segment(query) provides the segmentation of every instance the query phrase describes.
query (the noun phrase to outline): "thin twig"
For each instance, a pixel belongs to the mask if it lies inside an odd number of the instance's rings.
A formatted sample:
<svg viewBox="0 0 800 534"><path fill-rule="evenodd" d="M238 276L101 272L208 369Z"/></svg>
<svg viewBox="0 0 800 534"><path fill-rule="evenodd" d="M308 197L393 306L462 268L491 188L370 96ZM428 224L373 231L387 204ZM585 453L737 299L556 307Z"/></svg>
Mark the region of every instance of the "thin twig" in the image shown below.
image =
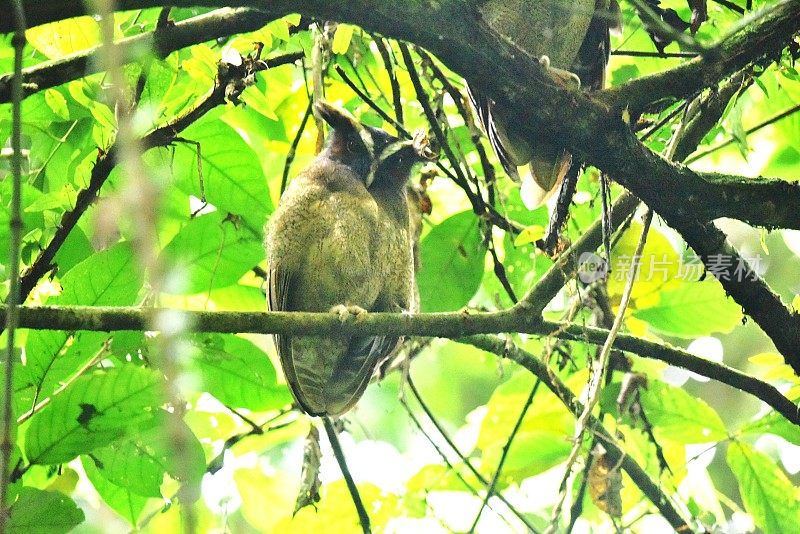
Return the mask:
<svg viewBox="0 0 800 534"><path fill-rule="evenodd" d="M518 418L501 452L497 467L488 488L487 488L485 497L469 531L470 533L474 533L483 511L494 492L505 462L514 439L522 425L525 416L533 401L535 395L541 383L540 379L536 378L533 386L525 402Z"/></svg>
<svg viewBox="0 0 800 534"><path fill-rule="evenodd" d="M697 57L698 53L686 52L661 53L656 51L646 51L624 50L616 50L610 52L610 55L633 57L644 57L660 59L675 58L692 58Z"/></svg>
<svg viewBox="0 0 800 534"><path fill-rule="evenodd" d="M765 127L773 124L799 111L800 111L800 103L786 110L773 116L754 126L744 131L746 137ZM706 157L735 142L737 140L732 137L723 142L686 159L685 164L689 164Z"/></svg>
<svg viewBox="0 0 800 534"><path fill-rule="evenodd" d="M10 281L9 293L6 299L6 319L7 341L4 368L2 434L0 441L0 524L0 533L5 533L9 514L7 503L9 485L11 452L13 448L12 437L13 411L13 379L15 355L15 336L19 321L19 309L22 299L18 274L20 262L20 246L23 225L21 215L21 186L22 164L21 141L21 107L23 96L21 71L25 44L25 18L21 0L13 0L12 5L12 15L14 19L15 31L12 39L14 50L14 76L12 88L12 134L11 138L12 158L12 188L11 209L9 219L9 256L7 275Z"/></svg>
<svg viewBox="0 0 800 534"><path fill-rule="evenodd" d="M333 423L329 417L325 416L322 419L325 430L335 457L346 483L358 515L362 530L366 534L370 534L371 529L369 516L361 498L357 487L348 468L344 454L335 429Z"/></svg>
<svg viewBox="0 0 800 534"><path fill-rule="evenodd" d="M312 114L313 104L313 100L309 98L309 102L296 134L287 153L280 187L280 195L282 196L286 188L290 169L295 157L297 148L299 144L307 124L309 118Z"/></svg>
<svg viewBox="0 0 800 534"><path fill-rule="evenodd" d="M559 499L551 515L551 522L545 533L554 532L558 525L559 517L567 492L567 483L573 466L583 445L583 436L593 409L599 400L603 379L615 339L624 321L626 311L637 275L641 256L647 237L652 219L652 210L648 210L644 218L642 233L628 271L628 278L621 299L618 311L615 317L613 325L603 346L594 363L595 368L589 384L589 390L586 402L581 413L576 422L576 433L575 442L566 462L564 478L562 480Z"/></svg>
<svg viewBox="0 0 800 534"><path fill-rule="evenodd" d="M60 386L47 397L43 399L29 410L17 418L17 424L22 424L45 407L58 395L68 388L74 382L103 359L103 356L108 353L109 344L109 340L106 340L100 350L94 355Z"/></svg>
<svg viewBox="0 0 800 534"><path fill-rule="evenodd" d="M406 381L414 397L419 404L423 411L450 448L459 458L462 462L469 470L484 486L488 486L489 482L472 464L458 448L452 439L441 425L421 396L409 374ZM509 509L531 532L538 532L527 518L520 512L501 494L496 495Z"/></svg>
<svg viewBox="0 0 800 534"><path fill-rule="evenodd" d="M392 92L392 100L396 119L398 123L404 123L403 111L400 87L396 73L393 64L389 49L384 39L378 36L373 36L373 40L377 47L380 54L389 79Z"/></svg>
<svg viewBox="0 0 800 534"><path fill-rule="evenodd" d="M444 152L451 165L451 166L457 177L456 183L463 189L473 203L475 194L468 185L468 180L464 174L460 163L453 152L441 127L432 109L427 95L423 87L412 58L408 46L404 43L398 43L401 53L416 93L417 98L429 123L439 145Z"/></svg>
<svg viewBox="0 0 800 534"><path fill-rule="evenodd" d="M509 220L495 209L492 205L484 203L482 199L476 196L465 182L461 182L455 172L444 165L441 161L436 161L436 167L463 189L471 203L474 213L482 217L486 217L490 222L499 228L517 235L523 229L518 224ZM394 126L399 135L410 140L413 136L406 129L387 113L368 95L359 88L338 65L334 68L345 83L366 103L387 122Z"/></svg>

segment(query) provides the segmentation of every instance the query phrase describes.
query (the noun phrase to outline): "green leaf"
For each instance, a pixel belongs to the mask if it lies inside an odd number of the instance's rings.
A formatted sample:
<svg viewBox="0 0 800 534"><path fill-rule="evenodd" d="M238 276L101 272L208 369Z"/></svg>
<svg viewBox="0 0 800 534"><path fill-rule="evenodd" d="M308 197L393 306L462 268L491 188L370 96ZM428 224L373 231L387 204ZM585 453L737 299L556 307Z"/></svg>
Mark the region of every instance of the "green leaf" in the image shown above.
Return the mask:
<svg viewBox="0 0 800 534"><path fill-rule="evenodd" d="M658 303L653 306L635 311L633 316L646 322L657 331L665 334L683 338L693 338L714 333L728 333L741 323L742 315L740 306L734 301L726 296L720 284L714 279L700 282L686 282L673 289L662 292Z"/></svg>
<svg viewBox="0 0 800 534"><path fill-rule="evenodd" d="M82 455L81 459L83 467L87 477L105 503L133 526L136 526L139 518L147 503L148 498L132 493L129 489L118 486L102 476L100 472L92 460Z"/></svg>
<svg viewBox="0 0 800 534"><path fill-rule="evenodd" d="M177 416L160 411L151 427L116 441L87 455L92 460L102 476L111 482L139 496L161 498L160 488L166 472L176 479L183 479L190 484L198 486L206 468L205 457L201 444L182 420ZM188 438L179 451L174 444L174 436L176 432Z"/></svg>
<svg viewBox="0 0 800 534"><path fill-rule="evenodd" d="M727 438L727 432L723 422L715 410L704 401L689 394L681 388L673 387L658 381L651 381L646 389L640 390L640 401L647 417L657 433L664 438L684 443L703 443L721 440Z"/></svg>
<svg viewBox="0 0 800 534"><path fill-rule="evenodd" d="M260 241L250 230L238 226L234 221L226 220L223 214L215 212L190 220L165 248L161 256L176 274L174 283L166 288L166 292L178 294L193 294L233 284L263 259L265 254Z"/></svg>
<svg viewBox="0 0 800 534"><path fill-rule="evenodd" d="M540 225L531 225L523 229L514 240L514 246L521 246L527 244L534 243L545 236L545 228Z"/></svg>
<svg viewBox="0 0 800 534"><path fill-rule="evenodd" d="M102 306L106 305L127 306L135 303L143 281L140 267L129 244L119 243L108 250L92 255L68 271L61 279L63 290L62 294L50 300L50 304ZM98 333L83 333L88 341L86 345L74 343L70 351L62 355L69 339L65 332L36 330L30 333L26 346L26 362L31 386L38 392L40 398L50 394L58 382L71 374L95 352L100 349L102 339L108 336Z"/></svg>
<svg viewBox="0 0 800 534"><path fill-rule="evenodd" d="M450 217L432 229L422 242L420 248L421 268L417 276L423 312L453 311L466 306L479 287L483 275L485 250L478 227L478 218L470 211L464 211Z"/></svg>
<svg viewBox="0 0 800 534"><path fill-rule="evenodd" d="M93 255L77 265L63 276L61 280L63 291L61 295L49 302L61 305L69 304L99 306L113 305L118 306L134 305L143 282L143 276L131 244L122 242L104 251Z"/></svg>
<svg viewBox="0 0 800 534"><path fill-rule="evenodd" d="M789 421L782 415L776 412L771 412L764 416L748 423L742 427L741 432L745 434L755 435L757 436L766 433L772 434L778 436L795 445L800 446L800 427Z"/></svg>
<svg viewBox="0 0 800 534"><path fill-rule="evenodd" d="M544 388L540 388L527 411L507 456L500 482L502 487L514 481L538 474L563 461L569 453L571 437L574 431L574 418L556 396ZM509 435L516 424L534 383L534 378L528 371L516 373L506 382L497 388L486 406L486 413L481 423L476 446L483 452L481 470L490 477L496 468ZM580 389L588 377L584 371L569 377L567 384L572 389Z"/></svg>
<svg viewBox="0 0 800 534"><path fill-rule="evenodd" d="M60 58L66 55L92 48L100 44L100 31L98 23L90 16L81 16L33 27L26 31L27 42L50 59Z"/></svg>
<svg viewBox="0 0 800 534"><path fill-rule="evenodd" d="M346 54L349 49L355 26L347 24L338 24L334 36L332 46L332 52L335 54Z"/></svg>
<svg viewBox="0 0 800 534"><path fill-rule="evenodd" d="M18 498L10 507L10 515L8 520L7 529L8 534L55 534L66 533L85 520L84 512L68 497L57 491L46 491L30 487L22 487L19 492Z"/></svg>
<svg viewBox="0 0 800 534"><path fill-rule="evenodd" d="M741 496L745 508L752 517L756 525L765 533L773 533L794 532L800 524L800 495L797 489L783 472L769 457L753 449L745 443L734 442L728 447L727 462L738 482Z"/></svg>
<svg viewBox="0 0 800 534"><path fill-rule="evenodd" d="M526 432L521 431L517 434L506 457L499 482L501 487L541 473L565 461L569 455L572 445L567 436L561 433L531 430ZM504 444L496 443L484 452L480 470L487 476L492 476L500 460Z"/></svg>
<svg viewBox="0 0 800 534"><path fill-rule="evenodd" d="M66 273L79 263L87 259L94 253L94 249L86 235L79 227L75 227L69 233L64 243L56 254L54 261L59 266L59 270Z"/></svg>
<svg viewBox="0 0 800 534"><path fill-rule="evenodd" d="M68 108L66 99L62 94L62 93L54 89L47 89L45 92L45 101L56 116L65 120L69 118Z"/></svg>
<svg viewBox="0 0 800 534"><path fill-rule="evenodd" d="M129 243L119 243L109 249L90 256L68 271L61 279L61 284L64 289L60 296L50 299L49 304L93 306L129 306L136 302L143 282L141 270ZM83 332L68 345L70 338L66 332L36 330L31 332L25 345L29 384L40 399L53 391L60 381L73 373L95 353L101 348L102 342L108 335L97 332Z"/></svg>
<svg viewBox="0 0 800 534"><path fill-rule="evenodd" d="M273 209L267 184L259 159L254 152L233 129L215 117L206 117L185 131L182 137L200 143L200 158L205 196L208 202L219 209L240 216L259 241L267 215ZM173 151L164 149L147 153L153 158L159 158L157 162L169 167L179 188L186 193L202 198L198 173L197 148L194 144L178 143Z"/></svg>
<svg viewBox="0 0 800 534"><path fill-rule="evenodd" d="M126 365L80 377L58 396L53 397L52 402L33 417L26 434L25 451L30 462L36 464L53 464L66 462L79 455L108 444L121 437L136 426L152 420L161 402L162 379L158 372L131 365Z"/></svg>
<svg viewBox="0 0 800 534"><path fill-rule="evenodd" d="M278 383L276 371L266 353L246 339L234 335L200 336L195 345L202 351L195 360L203 380L203 388L228 406L260 411L280 408L291 403L291 396L286 386Z"/></svg>
<svg viewBox="0 0 800 534"><path fill-rule="evenodd" d="M460 491L465 492L480 484L474 475L463 465L454 465L452 469L444 465L430 464L424 466L406 482L403 502L408 513L413 517L425 517L428 507L427 498L429 493L433 491ZM468 487L464 481L470 484Z"/></svg>

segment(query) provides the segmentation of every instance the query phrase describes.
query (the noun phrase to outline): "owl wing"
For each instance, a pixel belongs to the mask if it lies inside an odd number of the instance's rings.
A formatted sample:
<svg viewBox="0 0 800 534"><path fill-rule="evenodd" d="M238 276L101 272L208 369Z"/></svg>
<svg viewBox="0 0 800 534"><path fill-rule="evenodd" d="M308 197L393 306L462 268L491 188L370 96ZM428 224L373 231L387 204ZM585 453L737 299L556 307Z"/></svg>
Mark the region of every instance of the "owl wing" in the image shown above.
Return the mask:
<svg viewBox="0 0 800 534"><path fill-rule="evenodd" d="M372 377L375 370L384 361L398 348L402 338L381 336L351 339L346 352L340 360L332 375L326 391L329 415L339 415L351 409L361 397Z"/></svg>
<svg viewBox="0 0 800 534"><path fill-rule="evenodd" d="M594 90L602 88L605 80L605 70L609 55L609 29L617 24L618 7L616 0L596 0L595 9L584 38L570 68L580 79L582 87ZM520 181L518 167L527 163L536 156L528 146L513 146L517 144L524 145L528 143L516 143L516 139L509 139L510 132L501 131L496 123L493 111L494 104L492 100L477 92L467 85L468 95L494 151L507 175L516 181ZM513 18L519 18L516 14ZM548 52L543 50L538 52Z"/></svg>
<svg viewBox="0 0 800 534"><path fill-rule="evenodd" d="M270 311L287 311L288 297L291 293L291 284L292 276L290 271L277 262L272 262L269 267L268 274L268 306ZM311 413L311 409L306 404L296 389L299 384L292 354L291 337L275 334L273 339L289 389L296 401L307 413Z"/></svg>

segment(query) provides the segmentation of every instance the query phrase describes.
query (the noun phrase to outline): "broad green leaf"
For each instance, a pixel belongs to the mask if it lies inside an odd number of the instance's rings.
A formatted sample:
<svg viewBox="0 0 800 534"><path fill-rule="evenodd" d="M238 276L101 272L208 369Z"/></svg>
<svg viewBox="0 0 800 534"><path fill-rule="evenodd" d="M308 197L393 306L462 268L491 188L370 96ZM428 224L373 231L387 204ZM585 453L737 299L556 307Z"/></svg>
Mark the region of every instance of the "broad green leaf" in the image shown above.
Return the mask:
<svg viewBox="0 0 800 534"><path fill-rule="evenodd" d="M275 527L274 532L329 532L354 533L362 531L349 493L343 480L340 480L324 485L321 492L322 498L316 510L310 506L299 510L293 518L290 509L285 514ZM368 483L362 483L358 485L359 492L366 509L371 511L370 518L373 529L382 531L390 520L400 515L402 509L401 502L396 495L382 491L375 485Z"/></svg>
<svg viewBox="0 0 800 534"><path fill-rule="evenodd" d="M539 225L531 225L523 229L514 240L514 246L521 246L527 244L533 243L545 236L545 230L543 226Z"/></svg>
<svg viewBox="0 0 800 534"><path fill-rule="evenodd" d="M723 422L715 410L704 401L689 394L685 390L656 381L651 381L646 389L640 390L640 402L649 421L653 426L657 434L664 438L685 443L703 443L721 440L727 438L727 432Z"/></svg>
<svg viewBox="0 0 800 534"><path fill-rule="evenodd" d="M55 299L51 299L50 303L64 305L69 304L80 305L103 306L110 305L125 306L134 304L143 282L142 272L130 243L120 243L110 248L93 255L77 265L61 278L62 294Z"/></svg>
<svg viewBox="0 0 800 534"><path fill-rule="evenodd" d="M55 114L57 117L65 120L69 118L69 113L66 99L62 94L62 93L54 89L47 89L45 92L45 100L50 108Z"/></svg>
<svg viewBox="0 0 800 534"><path fill-rule="evenodd" d="M62 246L56 254L54 261L58 265L61 272L67 272L81 262L85 260L94 253L94 249L86 235L78 226L71 230Z"/></svg>
<svg viewBox="0 0 800 534"><path fill-rule="evenodd" d="M219 211L191 219L164 249L161 257L171 269L175 276L166 289L168 293L187 294L205 292L211 289L228 286L234 283L263 259L265 254L259 239L248 229L240 226L235 221L227 220Z"/></svg>
<svg viewBox="0 0 800 534"><path fill-rule="evenodd" d="M6 265L8 261L8 253L10 244L9 239L9 230L10 226L9 216L11 212L10 206L11 198L11 180L5 179L0 181L0 251L3 251L2 259L0 259L0 265ZM33 229L44 227L44 220L42 214L29 212L27 208L37 202L43 194L35 188L23 183L21 191L21 202L23 226L22 234L23 236ZM3 274L0 279L4 278Z"/></svg>
<svg viewBox="0 0 800 534"><path fill-rule="evenodd" d="M120 243L107 250L90 256L68 271L61 279L62 294L50 300L49 304L102 306L107 305L127 306L135 303L143 281L141 270L129 243ZM26 346L26 365L31 385L42 395L48 395L55 384L76 370L95 352L101 348L100 341L104 336L99 333L83 333L88 341L86 345L77 344L66 354L62 354L70 337L65 332L36 330L30 333Z"/></svg>
<svg viewBox="0 0 800 534"><path fill-rule="evenodd" d="M515 437L505 459L501 475L498 480L499 488L507 485L541 473L565 461L569 455L572 445L566 434L553 432L529 430L524 432L520 431ZM493 446L484 452L481 464L481 471L488 477L493 476L502 455L504 445L496 441Z"/></svg>
<svg viewBox="0 0 800 534"><path fill-rule="evenodd" d="M277 383L277 374L267 354L246 339L232 335L202 336L197 339L196 347L200 350L200 354L194 360L200 371L204 389L228 406L259 411L279 408L291 403L291 396L286 386Z"/></svg>
<svg viewBox="0 0 800 534"><path fill-rule="evenodd" d="M771 412L764 416L748 423L742 427L741 432L743 433L757 436L766 433L772 434L778 436L795 445L800 446L800 427L789 421L782 415L776 412Z"/></svg>
<svg viewBox="0 0 800 534"><path fill-rule="evenodd" d="M158 372L128 364L80 377L50 403L33 417L26 434L25 453L30 462L36 464L53 464L66 462L78 456L110 443L121 437L136 426L151 421L161 403L162 380Z"/></svg>
<svg viewBox="0 0 800 534"><path fill-rule="evenodd" d="M258 158L254 152L243 140L239 134L217 118L210 116L188 128L181 137L200 144L200 159L205 197L209 203L221 210L240 216L245 224L256 236L257 241L261 239L261 232L267 216L273 209L265 177ZM170 150L149 151L149 155L170 168L177 185L181 190L198 198L203 198L198 171L198 154L196 144L176 143L174 151Z"/></svg>
<svg viewBox="0 0 800 534"><path fill-rule="evenodd" d="M486 406L487 410L481 424L477 444L478 448L485 450L499 443L503 444L512 430L517 420L534 384L534 379L528 371L518 371L511 378L496 389ZM544 388L540 387L531 404L520 427L520 432L552 432L570 436L574 430L574 417L555 395ZM580 390L587 381L587 372L579 372L567 379L568 386L573 390Z"/></svg>
<svg viewBox="0 0 800 534"><path fill-rule="evenodd" d="M86 456L82 456L81 460L86 476L102 499L108 506L127 521L132 526L136 526L139 518L147 503L148 498L132 493L129 489L121 487L111 482L100 474L100 472L93 461Z"/></svg>
<svg viewBox="0 0 800 534"><path fill-rule="evenodd" d="M767 456L753 449L745 443L734 442L728 447L727 462L738 482L740 494L746 510L753 518L756 525L765 533L775 533L794 532L800 524L800 493L780 468Z"/></svg>
<svg viewBox="0 0 800 534"><path fill-rule="evenodd" d="M658 297L671 287L681 284L680 276L681 258L667 238L660 232L655 229L650 229L645 246L639 259L638 275L633 286L631 295L637 309L647 308L658 301ZM643 228L640 223L632 223L613 248L610 261L611 272L609 276L608 289L609 295L621 295L627 283L629 272Z"/></svg>
<svg viewBox="0 0 800 534"><path fill-rule="evenodd" d="M403 498L403 503L408 513L415 517L425 517L428 508L427 497L430 491L469 491L471 487L477 487L481 484L472 473L464 466L455 466L452 470L448 466L437 464L430 464L423 467L407 481ZM471 485L466 486L465 481Z"/></svg>
<svg viewBox="0 0 800 534"><path fill-rule="evenodd" d="M83 16L32 27L26 31L27 41L35 48L51 59L59 58L77 52L83 51L94 47L100 44L100 32L98 23L92 17Z"/></svg>
<svg viewBox="0 0 800 534"><path fill-rule="evenodd" d="M540 387L520 426L507 457L500 482L502 487L510 482L538 474L566 459L570 449L570 438L574 431L574 417L553 393ZM482 452L481 470L489 477L493 474L511 432L516 424L534 383L534 378L526 371L520 371L505 383L498 387L487 404L487 411L481 423L477 446ZM578 372L567 380L568 387L573 390L581 390L587 379L587 372Z"/></svg>
<svg viewBox="0 0 800 534"><path fill-rule="evenodd" d="M116 441L104 447L95 450L87 455L94 463L101 475L111 482L138 496L161 498L160 488L166 473L174 478L198 486L206 468L205 458L202 447L192 432L179 417L161 411L151 427ZM175 449L174 436L176 432L187 439L180 450Z"/></svg>
<svg viewBox="0 0 800 534"><path fill-rule="evenodd" d="M633 314L636 318L646 322L657 331L665 334L683 338L693 338L714 333L729 333L741 322L742 316L741 308L734 300L727 297L717 280L706 280L701 282L686 282L673 289L662 292L658 303L648 308L636 310Z"/></svg>
<svg viewBox="0 0 800 534"><path fill-rule="evenodd" d="M482 242L478 226L478 218L471 212L465 211L450 217L432 229L428 235L423 239L420 247L421 267L417 277L420 294L422 312L452 311L466 306L478 288L482 279L486 249Z"/></svg>
<svg viewBox="0 0 800 534"><path fill-rule="evenodd" d="M68 497L57 491L46 491L30 487L21 487L17 499L10 507L10 515L8 519L7 530L8 534L57 534L66 533L85 520L84 512Z"/></svg>
<svg viewBox="0 0 800 534"><path fill-rule="evenodd" d="M258 466L250 468L239 468L234 471L233 477L242 500L241 511L248 522L260 532L281 532L274 527L282 516L290 515L294 508L299 480L298 474L289 474L279 471L267 475Z"/></svg>

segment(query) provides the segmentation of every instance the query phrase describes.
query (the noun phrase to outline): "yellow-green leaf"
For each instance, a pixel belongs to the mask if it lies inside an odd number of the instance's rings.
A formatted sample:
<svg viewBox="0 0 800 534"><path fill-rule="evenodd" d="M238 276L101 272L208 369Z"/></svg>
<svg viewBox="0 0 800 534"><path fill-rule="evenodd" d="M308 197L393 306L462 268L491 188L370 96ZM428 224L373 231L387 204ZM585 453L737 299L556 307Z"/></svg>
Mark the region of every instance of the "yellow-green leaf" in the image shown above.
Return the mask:
<svg viewBox="0 0 800 534"><path fill-rule="evenodd" d="M339 24L334 35L332 46L332 52L336 54L344 54L348 51L355 28L355 26L347 24Z"/></svg>
<svg viewBox="0 0 800 534"><path fill-rule="evenodd" d="M735 442L728 447L727 461L738 482L742 500L746 509L762 532L773 533L794 532L800 524L800 510L798 490L779 467L767 456L753 449L745 443Z"/></svg>
<svg viewBox="0 0 800 534"><path fill-rule="evenodd" d="M545 231L544 227L537 225L532 225L523 229L515 239L513 244L516 246L520 246L534 242L544 237Z"/></svg>

